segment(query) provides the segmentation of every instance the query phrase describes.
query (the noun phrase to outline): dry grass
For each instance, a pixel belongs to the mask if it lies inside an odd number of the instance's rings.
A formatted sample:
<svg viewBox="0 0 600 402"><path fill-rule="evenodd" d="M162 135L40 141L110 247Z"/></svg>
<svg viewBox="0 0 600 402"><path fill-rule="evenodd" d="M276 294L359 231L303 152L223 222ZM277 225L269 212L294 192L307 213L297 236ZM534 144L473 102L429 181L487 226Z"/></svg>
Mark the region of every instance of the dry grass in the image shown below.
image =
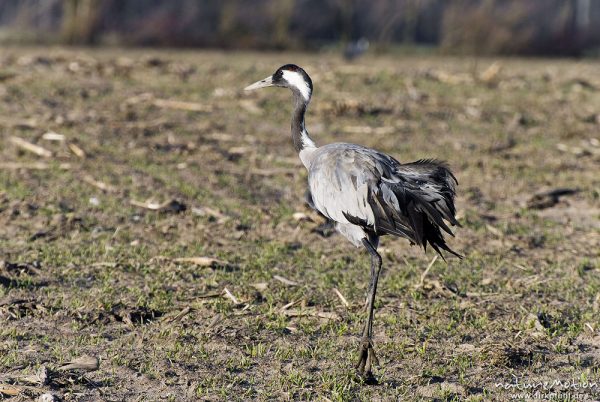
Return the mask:
<svg viewBox="0 0 600 402"><path fill-rule="evenodd" d="M600 83L595 62L502 59L491 69L492 60L405 57L367 58L349 66L336 57L323 55L130 51L52 50L11 48L0 54L0 260L0 384L21 399L49 390L65 400L393 400L506 400L512 391L495 387L498 382L559 380L594 381L600 376L599 167ZM288 135L289 95L280 89L245 95L241 89L289 61L305 66L316 84L307 124L317 142L350 141L381 149L404 161L433 156L449 161L460 181L458 207L463 227L449 243L467 258L434 263L424 275L432 256L391 237L383 240L384 270L377 302L375 332L380 361L378 386L362 386L353 375L368 271L368 257L337 236L323 238L312 230L322 222L303 205L306 177ZM579 189L577 193L529 207L527 201L536 193L560 187ZM99 369L58 370L81 356L99 357ZM584 391L598 398L599 388Z"/></svg>

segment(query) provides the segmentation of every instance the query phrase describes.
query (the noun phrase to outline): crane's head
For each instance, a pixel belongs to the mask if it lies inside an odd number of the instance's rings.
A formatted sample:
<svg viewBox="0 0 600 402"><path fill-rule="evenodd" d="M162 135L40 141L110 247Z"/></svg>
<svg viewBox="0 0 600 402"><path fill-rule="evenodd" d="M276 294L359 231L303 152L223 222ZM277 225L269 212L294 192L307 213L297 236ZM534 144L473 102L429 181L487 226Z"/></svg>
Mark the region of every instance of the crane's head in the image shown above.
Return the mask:
<svg viewBox="0 0 600 402"><path fill-rule="evenodd" d="M272 75L245 88L246 91L273 86L290 88L294 93L302 97L305 102L309 102L313 88L311 79L305 71L297 65L292 64L288 64L281 67Z"/></svg>

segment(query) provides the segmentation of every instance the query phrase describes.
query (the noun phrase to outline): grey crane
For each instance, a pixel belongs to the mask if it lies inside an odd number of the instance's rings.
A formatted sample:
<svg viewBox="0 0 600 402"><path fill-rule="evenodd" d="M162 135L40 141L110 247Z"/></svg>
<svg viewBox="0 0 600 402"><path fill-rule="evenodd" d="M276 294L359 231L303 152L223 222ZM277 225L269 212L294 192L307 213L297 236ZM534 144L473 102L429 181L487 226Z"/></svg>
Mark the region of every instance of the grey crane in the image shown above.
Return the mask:
<svg viewBox="0 0 600 402"><path fill-rule="evenodd" d="M373 365L378 363L373 343L374 304L378 281L382 266L382 259L377 250L380 236L388 234L403 237L425 249L429 245L443 257L440 248L460 258L459 254L450 249L444 239L442 231L454 236L447 223L460 226L456 219L454 202L456 179L445 163L430 158L402 164L390 156L370 148L348 143L334 143L318 147L306 131L304 116L313 91L312 80L302 68L292 64L281 66L273 75L244 88L250 90L272 86L288 88L292 91L294 103L291 126L293 144L307 170L310 195L315 209L336 224L336 229L357 247L364 247L371 256L370 279L367 295L367 317L363 331L357 370L366 382L377 382L372 372Z"/></svg>

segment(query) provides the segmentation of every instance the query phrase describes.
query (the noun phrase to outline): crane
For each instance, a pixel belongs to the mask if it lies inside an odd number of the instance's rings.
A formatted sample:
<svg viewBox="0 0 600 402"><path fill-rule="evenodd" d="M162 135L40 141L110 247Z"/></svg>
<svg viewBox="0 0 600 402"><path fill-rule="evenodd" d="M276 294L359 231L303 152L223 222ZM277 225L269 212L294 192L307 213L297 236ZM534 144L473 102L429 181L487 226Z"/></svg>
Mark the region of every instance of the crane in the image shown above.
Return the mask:
<svg viewBox="0 0 600 402"><path fill-rule="evenodd" d="M315 209L327 218L334 222L338 231L357 247L364 247L370 255L370 276L366 304L366 319L362 334L357 369L360 376L368 383L376 383L372 367L379 364L374 348L373 337L374 304L378 281L382 268L382 259L377 250L380 236L391 235L402 237L426 249L429 244L443 259L442 250L463 258L446 244L443 232L454 236L447 223L460 226L455 216L456 211L454 205L456 178L445 163L434 159L423 159L408 163L401 163L387 154L359 145L348 143L334 143L318 147L306 129L304 117L313 92L312 80L301 67L287 63L270 76L246 87L246 91L273 86L291 89L294 105L291 124L292 142L303 164L308 171L308 182L311 199Z"/></svg>

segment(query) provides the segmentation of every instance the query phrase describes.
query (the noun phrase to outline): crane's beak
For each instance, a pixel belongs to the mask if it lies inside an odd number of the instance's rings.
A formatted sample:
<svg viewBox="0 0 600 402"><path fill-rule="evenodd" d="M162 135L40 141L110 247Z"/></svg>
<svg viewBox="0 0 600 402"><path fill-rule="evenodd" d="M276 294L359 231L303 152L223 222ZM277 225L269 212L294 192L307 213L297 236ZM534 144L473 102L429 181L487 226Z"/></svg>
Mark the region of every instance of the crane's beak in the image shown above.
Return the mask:
<svg viewBox="0 0 600 402"><path fill-rule="evenodd" d="M256 82L248 86L243 90L248 91L266 87L274 86L272 79L272 75L262 80Z"/></svg>

